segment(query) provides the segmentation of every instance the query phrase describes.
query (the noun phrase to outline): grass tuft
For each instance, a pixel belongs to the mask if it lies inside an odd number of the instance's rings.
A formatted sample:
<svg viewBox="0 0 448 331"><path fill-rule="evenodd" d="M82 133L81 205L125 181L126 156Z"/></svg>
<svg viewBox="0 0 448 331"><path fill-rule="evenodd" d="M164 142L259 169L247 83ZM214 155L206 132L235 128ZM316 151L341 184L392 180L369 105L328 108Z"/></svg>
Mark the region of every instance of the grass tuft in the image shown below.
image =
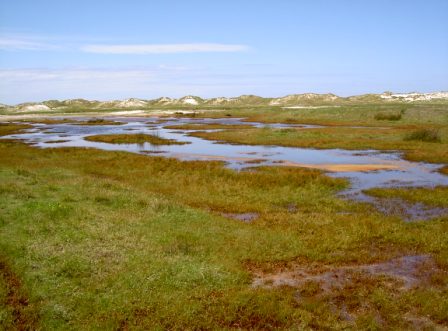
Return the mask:
<svg viewBox="0 0 448 331"><path fill-rule="evenodd" d="M103 119L95 118L97 119L92 119L87 121L75 123L78 125L121 125L125 124L121 122L107 120Z"/></svg>
<svg viewBox="0 0 448 331"><path fill-rule="evenodd" d="M440 143L441 139L439 131L435 129L420 129L406 135L404 139L406 141L416 141L429 142Z"/></svg>
<svg viewBox="0 0 448 331"><path fill-rule="evenodd" d="M402 118L402 114L401 113L393 112L382 112L375 114L374 118L376 119L374 120L381 120L396 121L400 120Z"/></svg>
<svg viewBox="0 0 448 331"><path fill-rule="evenodd" d="M0 136L4 136L9 135L20 133L25 129L32 128L32 126L27 124L23 124L5 123L0 123Z"/></svg>

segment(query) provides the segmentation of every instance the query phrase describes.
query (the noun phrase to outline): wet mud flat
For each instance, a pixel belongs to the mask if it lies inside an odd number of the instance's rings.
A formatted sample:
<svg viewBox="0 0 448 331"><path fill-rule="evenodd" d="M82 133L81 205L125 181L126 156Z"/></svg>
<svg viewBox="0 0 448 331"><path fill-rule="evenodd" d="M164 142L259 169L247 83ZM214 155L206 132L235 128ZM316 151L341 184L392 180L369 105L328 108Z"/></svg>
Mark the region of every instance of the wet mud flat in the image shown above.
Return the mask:
<svg viewBox="0 0 448 331"><path fill-rule="evenodd" d="M221 215L224 217L232 219L246 223L250 223L256 220L259 216L259 214L257 213L222 213Z"/></svg>
<svg viewBox="0 0 448 331"><path fill-rule="evenodd" d="M369 264L338 266L316 265L312 266L294 265L294 264L286 266L277 271L264 273L260 270L253 270L254 278L252 283L252 287L257 287L272 288L284 286L295 287L299 287L313 281L318 284L319 291L328 292L337 288L341 288L353 281L355 276L362 277L378 277L385 276L397 281L400 289L409 289L425 282L429 280L431 276L440 271L436 264L430 255L408 255L381 262Z"/></svg>
<svg viewBox="0 0 448 331"><path fill-rule="evenodd" d="M358 198L358 201L363 201L371 204L380 212L387 216L399 217L408 222L423 220L429 220L440 217L448 216L448 208L442 207L429 206L419 202L410 202L397 197L385 198L373 197L365 195L361 198Z"/></svg>
<svg viewBox="0 0 448 331"><path fill-rule="evenodd" d="M448 176L442 174L437 171L442 165L405 161L399 152L382 152L374 150L356 151L337 149L321 149L268 146L238 145L208 140L190 135L195 125L218 125L244 128L248 126L260 127L313 129L316 125L309 125L274 123L269 124L246 121L240 118L219 118L215 119L199 118L156 118L108 117L101 121L80 117L68 121L44 123L30 122L33 127L21 133L1 138L18 139L37 147L44 148L71 147L85 147L107 150L124 151L141 154L176 158L182 160L223 161L228 167L238 171L259 166L281 166L319 169L326 172L329 176L348 179L351 187L340 193L340 197L372 204L380 211L391 216L400 216L407 221L428 219L447 215L447 208L431 207L418 203L412 203L399 199L381 199L368 196L362 192L371 188L396 187L434 187L440 185L448 185ZM178 142L180 145L156 145L148 142L122 144L88 141L88 137L98 135L122 135L131 134L144 134ZM169 127L185 125L191 129L173 131Z"/></svg>
<svg viewBox="0 0 448 331"><path fill-rule="evenodd" d="M367 264L352 264L336 266L314 263L304 264L290 263L278 268L265 270L258 266L248 267L253 276L251 287L255 289L260 288L267 290L287 288L294 291L294 299L298 305L314 305L318 302L325 302L331 312L341 320L347 322L349 326L354 324L359 315L366 311L376 311L359 293L360 288L368 292L369 287L373 288L382 287L399 295L425 288L437 286L437 279L447 278L448 273L437 265L433 258L429 255L405 255L388 260ZM447 330L446 326L432 320L428 317L409 310L403 317L411 330ZM387 324L382 318L379 312L375 318L376 324L381 326Z"/></svg>

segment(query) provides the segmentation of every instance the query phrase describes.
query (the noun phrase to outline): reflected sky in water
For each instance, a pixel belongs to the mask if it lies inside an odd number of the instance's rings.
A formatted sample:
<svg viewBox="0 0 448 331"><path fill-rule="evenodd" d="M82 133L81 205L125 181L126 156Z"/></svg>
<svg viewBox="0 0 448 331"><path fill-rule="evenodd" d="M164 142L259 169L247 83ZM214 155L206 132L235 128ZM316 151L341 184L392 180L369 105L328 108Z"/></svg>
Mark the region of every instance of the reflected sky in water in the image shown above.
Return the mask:
<svg viewBox="0 0 448 331"><path fill-rule="evenodd" d="M111 117L106 119L124 123L120 125L76 125L76 121L85 121L89 118L79 118L73 119L73 123L53 124L40 124L32 123L34 128L26 130L24 133L3 137L23 140L28 143L40 148L71 147L78 147L95 148L105 150L123 151L151 155L173 157L183 160L223 160L228 167L238 170L261 165L275 165L285 161L304 165L315 166L330 164L360 164L389 165L398 166L398 170L380 170L365 172L360 171L350 172L329 172L329 176L348 178L351 183L350 188L342 193L356 199L365 199L361 190L376 187L402 187L419 186L432 187L438 185L448 185L448 177L437 172L442 165L406 161L401 158L401 154L397 152L380 152L372 150L364 151L351 151L339 149L319 149L271 146L262 146L240 145L222 143L189 136L193 130L176 130L164 128L167 126L185 124L204 123L252 125L256 127L288 128L293 127L304 129L319 127L311 125L267 124L248 122L244 122L236 118L213 119L173 118L167 119L149 118ZM149 143L137 144L113 144L85 141L85 137L90 135L109 134L134 134L143 133L189 143L182 145L153 145Z"/></svg>

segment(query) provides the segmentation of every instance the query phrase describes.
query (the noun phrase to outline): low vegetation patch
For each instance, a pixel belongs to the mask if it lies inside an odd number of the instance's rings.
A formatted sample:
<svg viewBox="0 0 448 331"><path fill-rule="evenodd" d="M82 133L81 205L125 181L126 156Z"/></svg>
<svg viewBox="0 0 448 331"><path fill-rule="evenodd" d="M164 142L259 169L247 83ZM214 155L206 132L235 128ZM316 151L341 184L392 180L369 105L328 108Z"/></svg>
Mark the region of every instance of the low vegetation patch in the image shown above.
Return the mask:
<svg viewBox="0 0 448 331"><path fill-rule="evenodd" d="M440 143L441 139L439 131L435 129L419 129L421 130L417 130L410 133L405 136L404 140L409 141L416 141L431 142L435 142Z"/></svg>
<svg viewBox="0 0 448 331"><path fill-rule="evenodd" d="M121 125L125 123L115 121L107 120L99 118L92 119L85 121L80 121L75 118L74 119L68 118L64 118L60 119L56 118L33 118L29 119L25 119L21 121L25 122L43 124L51 125L56 124L64 124L87 125Z"/></svg>
<svg viewBox="0 0 448 331"><path fill-rule="evenodd" d="M36 329L37 314L28 308L29 300L23 290L19 276L15 274L3 255L0 255L0 328L4 330L12 329L23 330L27 330Z"/></svg>
<svg viewBox="0 0 448 331"><path fill-rule="evenodd" d="M56 140L46 141L45 143L49 144L56 143L62 143L69 142L69 140L65 140L61 139L62 140Z"/></svg>
<svg viewBox="0 0 448 331"><path fill-rule="evenodd" d="M387 103L389 104L349 105L343 105L340 107L335 107L312 109L284 109L280 107L252 107L236 108L225 110L217 110L198 113L197 117L204 118L224 118L228 115L239 118L244 118L248 121L268 123L315 124L338 126L377 126L380 122L382 126L413 125L446 125L446 116L448 109L448 104L427 103L399 104ZM379 113L388 113L401 114L402 118L398 121L379 121L375 119L375 115Z"/></svg>
<svg viewBox="0 0 448 331"><path fill-rule="evenodd" d="M402 118L402 114L399 112L381 112L376 114L375 114L374 118L376 119L374 120L381 120L396 121L400 120Z"/></svg>
<svg viewBox="0 0 448 331"><path fill-rule="evenodd" d="M24 119L23 121L25 122L41 124L53 125L54 124L71 124L76 123L76 120L68 118L32 118L30 119Z"/></svg>
<svg viewBox="0 0 448 331"><path fill-rule="evenodd" d="M180 145L189 143L187 142L180 142L175 140L162 138L154 135L142 134L112 134L108 135L98 135L88 136L83 139L95 142L101 142L115 144L138 144L149 143L155 145Z"/></svg>
<svg viewBox="0 0 448 331"><path fill-rule="evenodd" d="M389 198L398 197L407 201L412 202L421 202L430 206L444 207L448 207L448 187L442 186L432 188L377 188L366 190L363 192L375 197L385 198Z"/></svg>
<svg viewBox="0 0 448 331"><path fill-rule="evenodd" d="M110 120L100 119L96 118L98 119L93 119L86 121L80 121L75 124L79 125L121 125L125 124L122 122L112 121Z"/></svg>
<svg viewBox="0 0 448 331"><path fill-rule="evenodd" d="M4 123L0 123L0 136L4 136L9 135L20 133L25 129L32 128L32 126L27 124Z"/></svg>
<svg viewBox="0 0 448 331"><path fill-rule="evenodd" d="M444 174L448 175L448 166L443 166L445 167L442 167L439 171Z"/></svg>

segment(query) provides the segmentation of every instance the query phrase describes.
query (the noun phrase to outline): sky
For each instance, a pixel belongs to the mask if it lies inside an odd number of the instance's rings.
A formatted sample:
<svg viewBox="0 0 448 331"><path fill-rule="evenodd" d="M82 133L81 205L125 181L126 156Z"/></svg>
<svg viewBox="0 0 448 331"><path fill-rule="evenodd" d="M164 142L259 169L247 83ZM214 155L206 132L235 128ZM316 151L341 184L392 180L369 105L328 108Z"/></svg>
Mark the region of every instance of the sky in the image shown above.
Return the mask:
<svg viewBox="0 0 448 331"><path fill-rule="evenodd" d="M448 0L326 0L235 0L210 1L190 0L186 1L116 0L0 0L0 103L15 104L22 102L77 98L101 100L123 99L132 97L150 99L163 96L174 97L197 95L202 97L235 96L246 94L275 97L299 93L332 93L342 96L389 91L398 92L427 92L448 90Z"/></svg>

